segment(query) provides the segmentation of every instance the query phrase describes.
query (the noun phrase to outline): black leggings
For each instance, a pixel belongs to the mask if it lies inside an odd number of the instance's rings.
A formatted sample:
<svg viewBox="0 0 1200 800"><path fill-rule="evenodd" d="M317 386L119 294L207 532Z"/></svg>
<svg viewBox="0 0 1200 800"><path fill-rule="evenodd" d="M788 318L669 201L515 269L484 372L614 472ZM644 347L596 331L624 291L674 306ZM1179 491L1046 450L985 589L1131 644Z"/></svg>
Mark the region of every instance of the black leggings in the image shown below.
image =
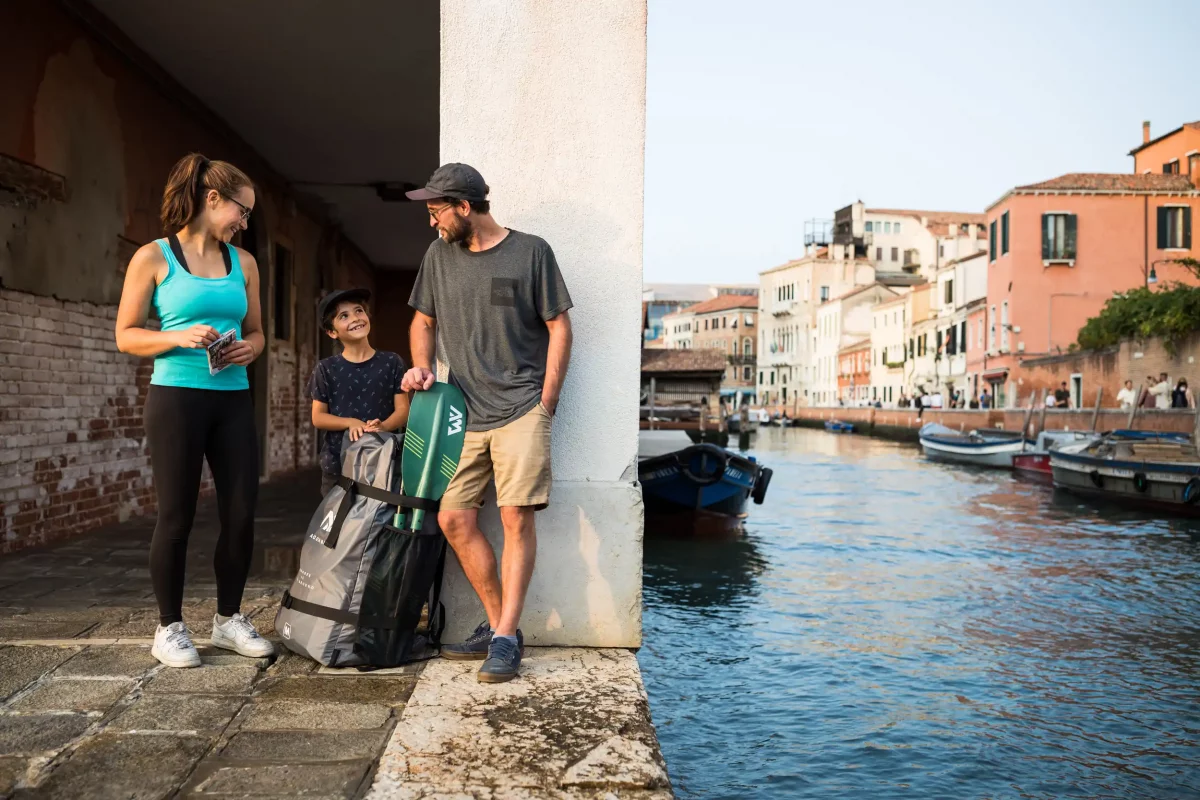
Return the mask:
<svg viewBox="0 0 1200 800"><path fill-rule="evenodd" d="M151 385L143 412L157 499L158 517L150 548L150 569L162 626L181 621L188 538L197 505L203 462L208 462L216 489L221 530L214 553L218 615L229 616L238 613L252 557L254 516L258 485L258 455L253 402L249 391L219 391Z"/></svg>

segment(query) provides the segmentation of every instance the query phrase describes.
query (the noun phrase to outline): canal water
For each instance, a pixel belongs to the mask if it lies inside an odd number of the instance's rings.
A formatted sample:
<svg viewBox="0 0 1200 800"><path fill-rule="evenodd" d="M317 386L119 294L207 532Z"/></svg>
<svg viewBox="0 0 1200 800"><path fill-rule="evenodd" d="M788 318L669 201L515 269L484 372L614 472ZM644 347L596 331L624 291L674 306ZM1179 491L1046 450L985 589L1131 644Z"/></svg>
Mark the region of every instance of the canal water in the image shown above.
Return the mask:
<svg viewBox="0 0 1200 800"><path fill-rule="evenodd" d="M679 798L937 798L1200 797L1200 524L1088 505L1008 475L924 462L914 446L805 429L761 431L752 453L776 471L765 505L753 507L745 534L732 539L695 541L670 530L646 530L644 642L639 658L673 785Z"/></svg>

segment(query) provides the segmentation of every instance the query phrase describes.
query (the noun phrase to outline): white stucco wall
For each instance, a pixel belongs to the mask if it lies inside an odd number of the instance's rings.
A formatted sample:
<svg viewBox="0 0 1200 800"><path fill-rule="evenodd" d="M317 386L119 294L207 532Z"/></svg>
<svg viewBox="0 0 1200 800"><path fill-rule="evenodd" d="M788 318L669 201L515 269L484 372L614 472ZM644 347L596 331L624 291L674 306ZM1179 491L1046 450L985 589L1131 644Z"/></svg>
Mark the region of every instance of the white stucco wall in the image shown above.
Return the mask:
<svg viewBox="0 0 1200 800"><path fill-rule="evenodd" d="M551 507L538 515L538 564L521 625L529 644L637 647L641 640L642 505L636 474L641 309L646 45L646 0L599 0L587 3L549 3L542 0L443 0L441 7L441 161L463 161L479 168L491 188L492 211L500 224L544 237L554 250L573 299L574 345L569 373L554 424L553 451L554 486ZM449 638L468 632L484 615L456 563L448 572ZM498 551L502 537L493 507L484 517L484 527Z"/></svg>

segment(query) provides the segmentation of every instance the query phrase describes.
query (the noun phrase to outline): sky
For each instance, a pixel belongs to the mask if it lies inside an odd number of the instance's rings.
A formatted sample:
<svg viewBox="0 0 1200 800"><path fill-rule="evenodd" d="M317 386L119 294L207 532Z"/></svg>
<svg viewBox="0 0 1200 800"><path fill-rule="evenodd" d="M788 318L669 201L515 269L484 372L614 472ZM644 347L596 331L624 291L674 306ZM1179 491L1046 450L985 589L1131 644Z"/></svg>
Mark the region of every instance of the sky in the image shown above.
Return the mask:
<svg viewBox="0 0 1200 800"><path fill-rule="evenodd" d="M1072 172L1131 172L1130 150L1141 143L1141 122L1150 119L1154 137L1200 118L1200 85L1194 60L1197 0L991 2L912 0L838 2L798 0L649 0L644 275L646 282L756 282L758 272L803 254L804 220L832 218L834 210L860 199L869 207L981 212L1012 187Z"/></svg>

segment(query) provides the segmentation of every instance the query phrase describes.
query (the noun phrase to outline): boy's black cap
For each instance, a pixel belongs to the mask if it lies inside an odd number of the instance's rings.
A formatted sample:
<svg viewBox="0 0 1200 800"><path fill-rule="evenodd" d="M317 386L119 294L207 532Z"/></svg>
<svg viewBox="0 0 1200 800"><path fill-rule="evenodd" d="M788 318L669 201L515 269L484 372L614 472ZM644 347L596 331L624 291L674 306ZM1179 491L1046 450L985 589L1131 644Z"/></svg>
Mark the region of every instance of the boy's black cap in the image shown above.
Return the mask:
<svg viewBox="0 0 1200 800"><path fill-rule="evenodd" d="M371 292L363 288L352 288L332 291L324 296L318 305L318 317L323 328L329 328L329 318L340 302L360 302L365 304L371 298Z"/></svg>
<svg viewBox="0 0 1200 800"><path fill-rule="evenodd" d="M480 173L473 167L460 163L450 163L437 168L424 188L409 191L405 193L410 200L423 201L441 198L450 198L469 201L485 201L490 190Z"/></svg>

